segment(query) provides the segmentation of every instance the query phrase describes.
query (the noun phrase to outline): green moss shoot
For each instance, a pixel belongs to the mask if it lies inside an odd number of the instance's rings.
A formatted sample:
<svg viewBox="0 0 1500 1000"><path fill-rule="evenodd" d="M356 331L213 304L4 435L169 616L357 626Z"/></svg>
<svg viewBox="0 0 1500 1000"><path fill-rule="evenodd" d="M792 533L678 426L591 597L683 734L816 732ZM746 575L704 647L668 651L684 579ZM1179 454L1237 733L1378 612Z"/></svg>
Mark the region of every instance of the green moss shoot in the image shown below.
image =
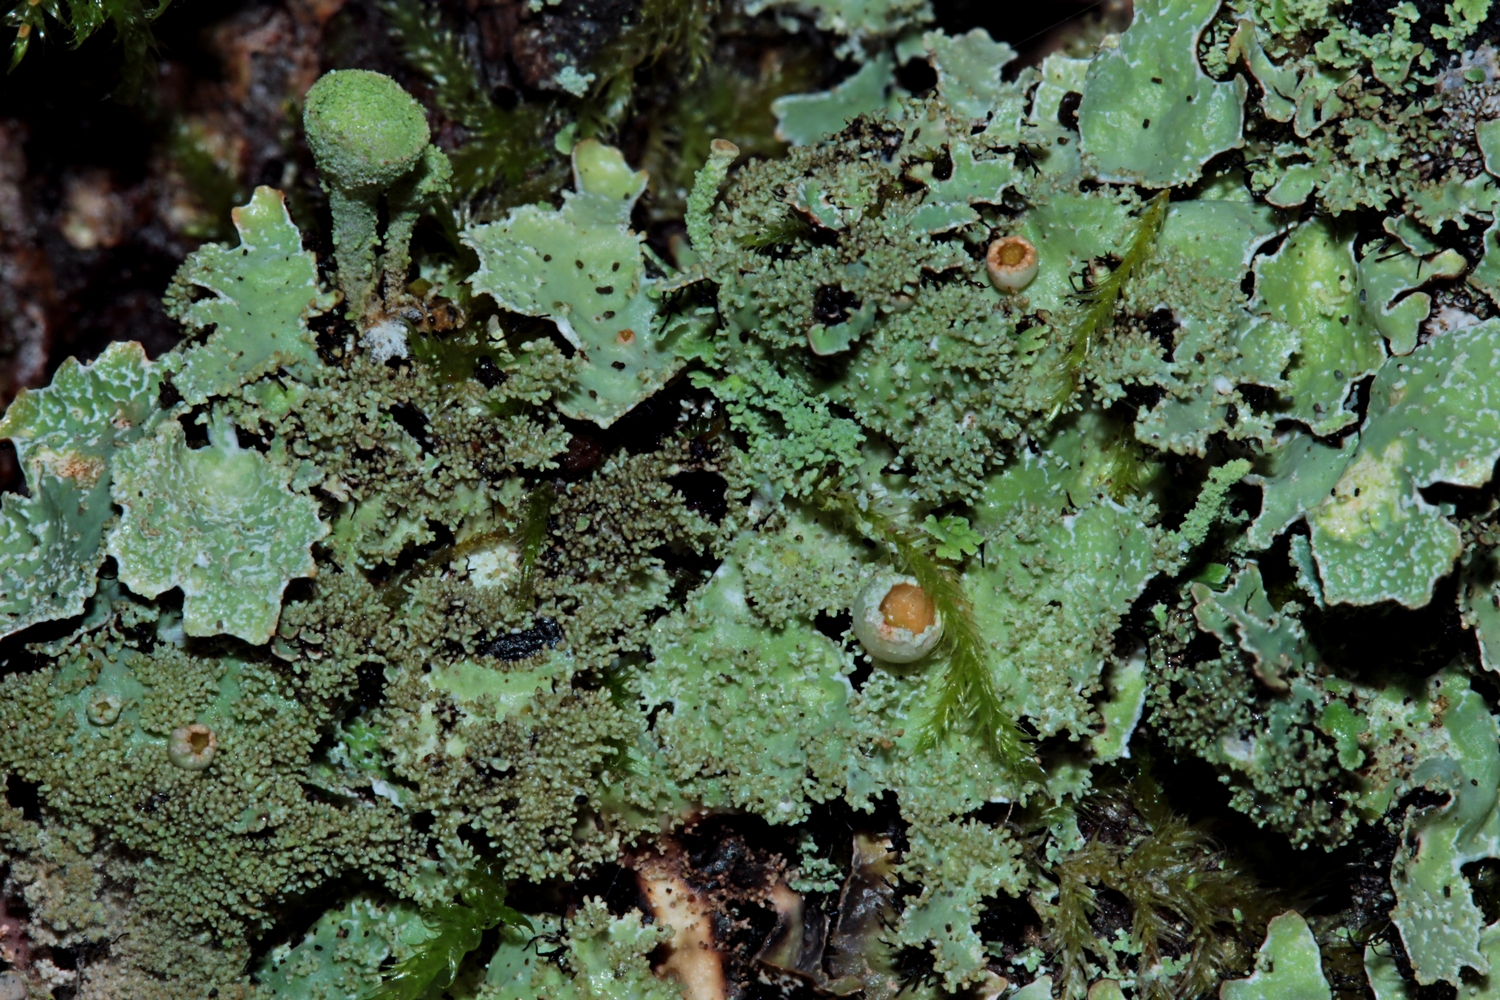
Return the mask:
<svg viewBox="0 0 1500 1000"><path fill-rule="evenodd" d="M555 496L551 482L542 482L532 489L528 497L519 536L521 547L520 561L521 575L517 590L517 602L523 606L530 603L535 587L535 573L537 560L546 542L550 516Z"/></svg>
<svg viewBox="0 0 1500 1000"><path fill-rule="evenodd" d="M802 217L786 211L757 232L743 237L738 241L740 246L746 249L758 250L776 246L783 246L812 235L813 227Z"/></svg>
<svg viewBox="0 0 1500 1000"><path fill-rule="evenodd" d="M462 892L461 901L438 907L423 914L423 922L434 935L417 947L411 955L391 969L378 988L364 996L363 1000L418 1000L431 988L444 988L453 982L465 957L479 947L484 932L502 924L531 927L525 917L505 904L506 888L487 871L476 871L470 877L469 887Z"/></svg>
<svg viewBox="0 0 1500 1000"><path fill-rule="evenodd" d="M522 104L508 111L493 104L453 35L421 0L381 0L379 5L401 45L406 63L429 80L433 103L441 113L464 126L470 135L464 144L447 152L454 168L453 186L460 198L469 199L498 184L505 185L500 198L506 204L518 204L546 194L565 176L563 163L549 144L533 141L546 122L543 108ZM551 167L527 184L528 176L551 161Z"/></svg>
<svg viewBox="0 0 1500 1000"><path fill-rule="evenodd" d="M850 495L828 491L822 504L888 547L900 571L916 578L943 621L943 638L934 656L948 661L936 682L936 691L929 715L922 723L916 746L920 750L932 749L957 728L967 728L1004 768L1022 780L1041 777L1026 736L1004 707L989 664L986 644L973 620L968 599L955 572L931 555L931 539L902 527L894 519L873 510L862 510Z"/></svg>
<svg viewBox="0 0 1500 1000"><path fill-rule="evenodd" d="M1121 293L1127 282L1149 257L1166 216L1170 192L1164 191L1154 197L1141 214L1131 239L1117 266L1104 278L1092 284L1079 295L1083 308L1082 314L1069 332L1064 351L1054 374L1057 385L1049 402L1048 419L1055 419L1073 400L1081 385L1083 368L1098 338L1110 325Z"/></svg>
<svg viewBox="0 0 1500 1000"><path fill-rule="evenodd" d="M1123 841L1117 843L1096 839L1049 869L1058 886L1056 902L1049 908L1049 943L1056 948L1059 995L1069 996L1071 984L1088 982L1094 960L1113 970L1114 951L1096 936L1090 919L1097 909L1099 890L1113 890L1131 904L1131 939L1140 945L1140 970L1154 970L1138 979L1138 995L1156 1000L1199 996L1212 989L1222 975L1236 973L1247 963L1269 917L1276 911L1278 900L1252 876L1229 858L1204 828L1191 825L1168 808L1154 780L1145 771L1126 789L1097 795L1080 807L1082 812L1129 817ZM1166 947L1179 955L1175 972L1162 972Z"/></svg>

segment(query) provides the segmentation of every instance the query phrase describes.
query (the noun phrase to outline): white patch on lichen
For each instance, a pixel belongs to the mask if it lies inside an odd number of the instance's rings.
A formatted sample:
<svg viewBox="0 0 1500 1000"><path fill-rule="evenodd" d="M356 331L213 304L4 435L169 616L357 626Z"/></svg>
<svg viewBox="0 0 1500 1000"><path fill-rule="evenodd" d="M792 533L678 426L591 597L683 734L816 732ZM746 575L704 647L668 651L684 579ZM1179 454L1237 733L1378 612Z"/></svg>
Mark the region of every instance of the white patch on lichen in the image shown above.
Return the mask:
<svg viewBox="0 0 1500 1000"><path fill-rule="evenodd" d="M398 806L403 806L404 800L401 789L382 779L374 778L370 784L371 791L376 795L387 799Z"/></svg>
<svg viewBox="0 0 1500 1000"><path fill-rule="evenodd" d="M520 568L520 551L509 542L501 542L487 549L476 552L467 557L467 567L471 583L477 588L491 588L501 586L519 576Z"/></svg>
<svg viewBox="0 0 1500 1000"><path fill-rule="evenodd" d="M56 965L49 958L38 958L32 964L32 969L37 979L47 986L52 987L70 986L77 982L78 972L72 969L64 969Z"/></svg>
<svg viewBox="0 0 1500 1000"><path fill-rule="evenodd" d="M1234 760L1245 762L1249 762L1253 759L1255 752L1255 740L1251 738L1240 738L1225 734L1221 739L1221 746L1226 756Z"/></svg>
<svg viewBox="0 0 1500 1000"><path fill-rule="evenodd" d="M1402 504L1401 472L1406 443L1399 439L1390 443L1381 456L1362 454L1345 470L1329 497L1323 501L1314 516L1321 528L1340 541L1351 541L1369 532L1382 530L1390 521L1408 516Z"/></svg>
<svg viewBox="0 0 1500 1000"><path fill-rule="evenodd" d="M1424 325L1424 332L1431 336L1440 336L1477 325L1480 321L1479 317L1472 313L1456 307L1446 305L1439 308L1435 313Z"/></svg>
<svg viewBox="0 0 1500 1000"><path fill-rule="evenodd" d="M404 358L408 356L407 329L404 323L393 319L387 319L370 327L364 331L360 342L372 361L383 364L393 358Z"/></svg>
<svg viewBox="0 0 1500 1000"><path fill-rule="evenodd" d="M665 957L657 969L658 975L680 983L684 1000L723 1000L728 994L721 953L716 945L709 910L705 900L689 886L679 873L681 849L674 842L666 841L666 854L642 857L637 866L637 882L658 924L671 930L672 938L664 945Z"/></svg>

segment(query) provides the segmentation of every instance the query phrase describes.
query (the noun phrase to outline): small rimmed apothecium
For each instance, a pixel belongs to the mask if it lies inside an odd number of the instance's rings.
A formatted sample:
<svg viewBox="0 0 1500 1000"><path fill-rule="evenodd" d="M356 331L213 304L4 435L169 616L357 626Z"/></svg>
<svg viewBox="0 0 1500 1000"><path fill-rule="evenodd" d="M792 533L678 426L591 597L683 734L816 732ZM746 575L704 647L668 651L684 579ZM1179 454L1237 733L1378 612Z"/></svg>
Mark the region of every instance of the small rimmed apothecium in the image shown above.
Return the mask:
<svg viewBox="0 0 1500 1000"><path fill-rule="evenodd" d="M1033 280L1038 272L1039 260L1035 246L1024 237L1016 235L999 237L989 245L986 255L986 268L993 285L1002 292L1016 291L1023 288Z"/></svg>
<svg viewBox="0 0 1500 1000"><path fill-rule="evenodd" d="M863 647L873 658L892 663L911 663L929 654L941 639L943 628L941 617L929 596L913 577L886 574L873 581L862 593L852 609L853 631Z"/></svg>
<svg viewBox="0 0 1500 1000"><path fill-rule="evenodd" d="M123 705L122 699L117 695L95 690L86 701L86 715L91 724L98 726L108 726L113 724L120 716Z"/></svg>
<svg viewBox="0 0 1500 1000"><path fill-rule="evenodd" d="M207 726L199 722L173 730L168 745L168 756L172 764L185 770L195 771L206 769L212 761L218 745L216 734Z"/></svg>

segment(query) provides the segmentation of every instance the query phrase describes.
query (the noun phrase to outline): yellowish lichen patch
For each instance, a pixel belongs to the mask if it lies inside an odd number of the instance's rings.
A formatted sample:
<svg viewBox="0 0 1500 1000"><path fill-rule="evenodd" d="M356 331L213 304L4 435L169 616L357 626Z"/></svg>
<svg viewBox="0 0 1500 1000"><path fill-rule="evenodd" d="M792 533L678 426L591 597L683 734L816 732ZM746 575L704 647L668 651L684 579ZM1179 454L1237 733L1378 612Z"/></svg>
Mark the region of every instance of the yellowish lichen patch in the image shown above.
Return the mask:
<svg viewBox="0 0 1500 1000"><path fill-rule="evenodd" d="M60 478L73 480L80 489L92 489L104 473L105 463L103 459L97 456L83 454L76 451L54 451L47 448L37 452L36 460L46 471Z"/></svg>
<svg viewBox="0 0 1500 1000"><path fill-rule="evenodd" d="M1381 455L1361 454L1345 471L1327 498L1313 514L1320 528L1339 541L1349 541L1361 535L1381 529L1393 521L1403 519L1407 516L1401 505L1403 489L1402 460L1405 450L1405 441L1398 439L1390 443Z"/></svg>

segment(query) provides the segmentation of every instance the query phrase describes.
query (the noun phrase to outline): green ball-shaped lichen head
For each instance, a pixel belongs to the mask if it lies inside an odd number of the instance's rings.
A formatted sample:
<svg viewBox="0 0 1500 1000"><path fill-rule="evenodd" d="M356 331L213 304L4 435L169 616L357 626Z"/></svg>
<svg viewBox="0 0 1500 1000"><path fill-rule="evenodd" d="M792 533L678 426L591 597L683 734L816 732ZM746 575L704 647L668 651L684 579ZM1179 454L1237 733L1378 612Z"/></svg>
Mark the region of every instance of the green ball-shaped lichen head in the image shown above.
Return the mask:
<svg viewBox="0 0 1500 1000"><path fill-rule="evenodd" d="M307 93L304 114L305 134L325 183L348 191L387 188L415 167L431 137L422 108L403 88L388 76L367 70L335 70L321 77Z"/></svg>

